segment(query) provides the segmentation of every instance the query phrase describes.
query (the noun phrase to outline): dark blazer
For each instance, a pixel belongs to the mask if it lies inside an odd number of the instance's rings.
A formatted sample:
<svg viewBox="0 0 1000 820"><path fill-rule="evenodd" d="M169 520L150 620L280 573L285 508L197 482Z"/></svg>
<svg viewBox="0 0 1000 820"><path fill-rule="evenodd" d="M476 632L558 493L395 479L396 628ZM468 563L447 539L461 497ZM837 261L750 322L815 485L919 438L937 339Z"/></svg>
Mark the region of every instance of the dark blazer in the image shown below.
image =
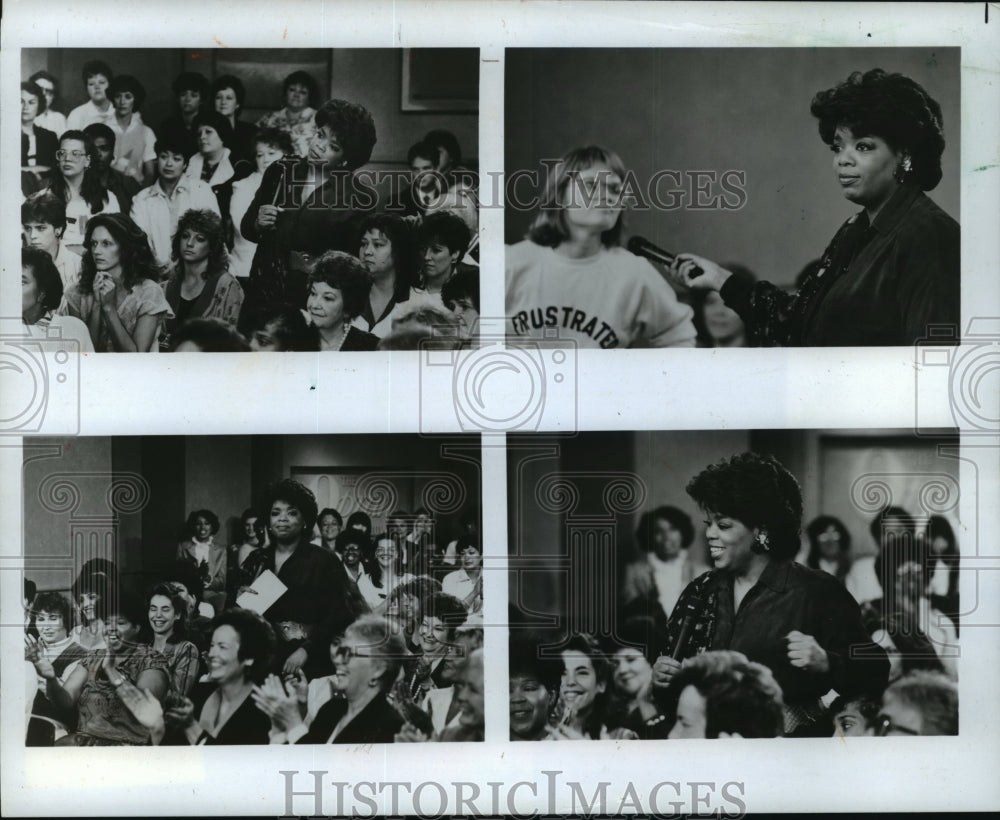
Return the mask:
<svg viewBox="0 0 1000 820"><path fill-rule="evenodd" d="M255 705L252 696L248 696L238 708L233 712L214 738L210 735L205 735L205 745L265 745L269 744L270 719ZM216 689L215 683L197 683L191 694L191 700L195 704L194 715L200 715L206 701ZM182 734L168 731L164 741L164 745L187 745L187 740Z"/></svg>
<svg viewBox="0 0 1000 820"><path fill-rule="evenodd" d="M236 119L233 138L230 146L234 160L242 160L255 166L254 139L258 131L257 126L251 123Z"/></svg>
<svg viewBox="0 0 1000 820"><path fill-rule="evenodd" d="M32 126L36 141L36 165L53 168L56 163L55 154L59 144L58 136L53 132L37 126ZM21 167L28 166L28 153L29 143L28 136L21 132Z"/></svg>
<svg viewBox="0 0 1000 820"><path fill-rule="evenodd" d="M380 693L350 722L331 743L338 744L355 744L362 745L380 743L393 743L395 735L403 725L403 719ZM316 715L307 734L298 740L298 744L326 744L335 727L347 710L347 701L343 699L335 699L324 704Z"/></svg>
<svg viewBox="0 0 1000 820"><path fill-rule="evenodd" d="M379 340L377 336L362 330L355 326L351 326L348 331L340 350L345 352L368 351L376 350L377 346Z"/></svg>

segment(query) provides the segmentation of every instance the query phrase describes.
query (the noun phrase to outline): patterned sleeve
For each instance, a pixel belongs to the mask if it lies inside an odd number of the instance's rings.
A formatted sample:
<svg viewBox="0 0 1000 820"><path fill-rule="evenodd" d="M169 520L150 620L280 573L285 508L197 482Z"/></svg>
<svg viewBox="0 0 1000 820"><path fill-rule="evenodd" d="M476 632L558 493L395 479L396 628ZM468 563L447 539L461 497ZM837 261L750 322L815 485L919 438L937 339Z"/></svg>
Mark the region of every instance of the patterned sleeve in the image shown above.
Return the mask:
<svg viewBox="0 0 1000 820"><path fill-rule="evenodd" d="M197 648L194 644L188 641L184 641L176 647L171 665L170 674L173 687L179 694L188 695L200 676L200 660Z"/></svg>
<svg viewBox="0 0 1000 820"><path fill-rule="evenodd" d="M207 316L220 319L233 326L237 324L244 299L244 292L238 281L232 275L225 273L218 281Z"/></svg>

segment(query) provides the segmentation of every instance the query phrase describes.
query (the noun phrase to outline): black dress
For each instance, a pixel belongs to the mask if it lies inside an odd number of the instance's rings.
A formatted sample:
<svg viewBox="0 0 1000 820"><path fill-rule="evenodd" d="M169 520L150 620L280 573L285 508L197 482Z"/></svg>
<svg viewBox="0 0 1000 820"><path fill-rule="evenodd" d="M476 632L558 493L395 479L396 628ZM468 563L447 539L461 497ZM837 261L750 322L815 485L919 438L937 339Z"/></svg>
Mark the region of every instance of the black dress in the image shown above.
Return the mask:
<svg viewBox="0 0 1000 820"><path fill-rule="evenodd" d="M337 724L347 711L348 705L346 699L337 699L329 701L320 708L311 725L308 733L298 740L297 744L356 744L363 745L379 743L393 743L395 735L403 725L403 719L385 698L384 694L380 693L330 742L330 738Z"/></svg>

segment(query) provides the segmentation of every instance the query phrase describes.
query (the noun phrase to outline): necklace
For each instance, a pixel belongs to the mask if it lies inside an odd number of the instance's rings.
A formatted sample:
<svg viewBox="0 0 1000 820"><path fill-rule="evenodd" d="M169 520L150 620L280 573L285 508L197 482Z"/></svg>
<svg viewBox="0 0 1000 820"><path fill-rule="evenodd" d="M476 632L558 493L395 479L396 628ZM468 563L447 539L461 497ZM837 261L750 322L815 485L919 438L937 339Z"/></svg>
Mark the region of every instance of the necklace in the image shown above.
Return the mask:
<svg viewBox="0 0 1000 820"><path fill-rule="evenodd" d="M348 321L345 319L338 333L337 341L335 345L331 342L327 343L326 344L324 349L331 351L338 351L342 348L348 334L350 325Z"/></svg>

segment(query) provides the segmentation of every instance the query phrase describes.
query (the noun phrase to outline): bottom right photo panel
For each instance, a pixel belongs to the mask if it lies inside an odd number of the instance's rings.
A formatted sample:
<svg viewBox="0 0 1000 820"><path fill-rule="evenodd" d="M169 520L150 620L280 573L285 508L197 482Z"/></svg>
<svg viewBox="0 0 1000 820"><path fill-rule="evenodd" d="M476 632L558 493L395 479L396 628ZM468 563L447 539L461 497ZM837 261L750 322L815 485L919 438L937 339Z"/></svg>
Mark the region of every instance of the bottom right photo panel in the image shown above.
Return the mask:
<svg viewBox="0 0 1000 820"><path fill-rule="evenodd" d="M959 518L959 443L956 431L930 437L903 430L715 430L581 433L568 438L508 437L510 737L511 741L958 735L961 613L959 586L963 533L977 531Z"/></svg>

